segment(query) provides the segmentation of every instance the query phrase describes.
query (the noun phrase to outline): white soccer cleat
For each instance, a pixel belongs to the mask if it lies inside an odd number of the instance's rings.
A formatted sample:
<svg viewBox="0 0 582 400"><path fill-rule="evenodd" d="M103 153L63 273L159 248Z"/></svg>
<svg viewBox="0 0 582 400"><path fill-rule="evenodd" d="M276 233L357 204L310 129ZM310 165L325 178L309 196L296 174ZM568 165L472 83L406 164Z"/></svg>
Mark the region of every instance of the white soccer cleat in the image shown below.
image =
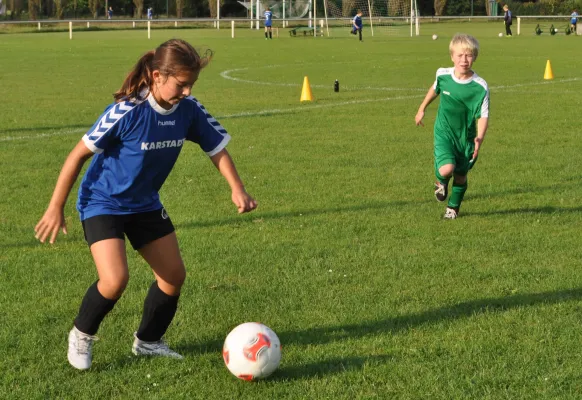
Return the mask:
<svg viewBox="0 0 582 400"><path fill-rule="evenodd" d="M92 350L93 342L99 339L95 336L86 334L80 331L75 327L69 332L68 349L68 362L75 368L81 370L85 370L90 368L92 364Z"/></svg>
<svg viewBox="0 0 582 400"><path fill-rule="evenodd" d="M458 216L458 209L447 207L445 213L443 217L445 219L456 219Z"/></svg>
<svg viewBox="0 0 582 400"><path fill-rule="evenodd" d="M143 341L136 337L136 333L133 334L135 338L133 343L132 350L133 354L140 356L159 356L172 358L179 359L183 359L184 357L178 353L170 349L166 343L162 340L157 341L153 342L149 342Z"/></svg>

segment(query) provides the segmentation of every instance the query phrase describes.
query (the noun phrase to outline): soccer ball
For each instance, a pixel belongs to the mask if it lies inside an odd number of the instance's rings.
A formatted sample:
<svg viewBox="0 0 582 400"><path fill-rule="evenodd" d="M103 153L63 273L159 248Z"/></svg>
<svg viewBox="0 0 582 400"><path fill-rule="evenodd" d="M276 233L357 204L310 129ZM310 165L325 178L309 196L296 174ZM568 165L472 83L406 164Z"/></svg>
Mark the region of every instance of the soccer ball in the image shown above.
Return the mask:
<svg viewBox="0 0 582 400"><path fill-rule="evenodd" d="M435 40L439 37L435 34L433 34L432 37L433 40Z"/></svg>
<svg viewBox="0 0 582 400"><path fill-rule="evenodd" d="M504 35L501 33L499 33L498 36L501 37Z"/></svg>
<svg viewBox="0 0 582 400"><path fill-rule="evenodd" d="M227 336L223 346L223 358L226 365L230 372L237 377L244 380L253 380L265 378L272 374L276 370L280 363L281 357L281 348L280 341L275 332L263 324L252 322L237 325Z"/></svg>

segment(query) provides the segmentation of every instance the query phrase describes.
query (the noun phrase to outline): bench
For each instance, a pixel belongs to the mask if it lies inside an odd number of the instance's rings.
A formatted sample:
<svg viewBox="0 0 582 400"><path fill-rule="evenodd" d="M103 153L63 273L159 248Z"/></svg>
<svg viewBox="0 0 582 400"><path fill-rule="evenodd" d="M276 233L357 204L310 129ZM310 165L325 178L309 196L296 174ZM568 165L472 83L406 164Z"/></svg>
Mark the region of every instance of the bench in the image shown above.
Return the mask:
<svg viewBox="0 0 582 400"><path fill-rule="evenodd" d="M312 28L314 27L297 27L289 30L289 33L291 37L295 37L303 35L304 36L314 36L314 34L318 36L322 36L322 32L320 27Z"/></svg>

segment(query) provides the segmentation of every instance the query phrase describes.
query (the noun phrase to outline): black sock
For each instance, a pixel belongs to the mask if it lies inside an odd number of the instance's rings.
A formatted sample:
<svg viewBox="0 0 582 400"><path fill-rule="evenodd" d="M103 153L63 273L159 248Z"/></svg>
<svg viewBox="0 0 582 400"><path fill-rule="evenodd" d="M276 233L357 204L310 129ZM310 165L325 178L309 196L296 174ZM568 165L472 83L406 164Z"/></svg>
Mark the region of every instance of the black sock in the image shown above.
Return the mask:
<svg viewBox="0 0 582 400"><path fill-rule="evenodd" d="M97 281L93 285L89 287L83 299L77 316L74 321L74 324L77 329L82 332L89 335L94 335L98 330L100 324L108 313L112 310L118 299L112 300L102 296L97 287Z"/></svg>
<svg viewBox="0 0 582 400"><path fill-rule="evenodd" d="M140 340L148 342L154 342L160 340L165 333L171 322L176 312L179 295L175 296L170 296L164 293L159 287L156 280L151 286L144 302L144 308L141 323L136 335Z"/></svg>
<svg viewBox="0 0 582 400"><path fill-rule="evenodd" d="M269 38L272 39L272 33L273 32L269 31Z"/></svg>
<svg viewBox="0 0 582 400"><path fill-rule="evenodd" d="M268 38L268 34L269 33L265 32L265 38Z"/></svg>

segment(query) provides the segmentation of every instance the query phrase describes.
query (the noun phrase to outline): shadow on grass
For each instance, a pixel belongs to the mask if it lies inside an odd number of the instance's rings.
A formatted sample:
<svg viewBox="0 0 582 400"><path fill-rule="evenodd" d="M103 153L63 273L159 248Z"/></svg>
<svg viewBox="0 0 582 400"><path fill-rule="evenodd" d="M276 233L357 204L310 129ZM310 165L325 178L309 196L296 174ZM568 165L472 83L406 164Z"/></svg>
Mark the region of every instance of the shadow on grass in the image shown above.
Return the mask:
<svg viewBox="0 0 582 400"><path fill-rule="evenodd" d="M327 359L319 362L292 366L283 365L267 380L273 382L317 378L346 372L362 370L365 366L381 364L385 364L394 360L394 357L387 355L374 355L366 357L351 357Z"/></svg>
<svg viewBox="0 0 582 400"><path fill-rule="evenodd" d="M532 214L558 214L563 213L582 212L582 206L569 208L561 207L545 206L543 207L524 208L520 208L501 210L495 210L480 212L471 212L463 213L463 217L477 216L500 215L509 215Z"/></svg>
<svg viewBox="0 0 582 400"><path fill-rule="evenodd" d="M321 327L305 330L277 332L283 346L290 345L306 346L321 345L338 341L354 339L376 335L398 334L400 332L445 321L451 321L483 314L499 313L518 308L540 305L547 305L572 301L582 300L582 288L564 290L475 300L464 302L449 306L427 310L423 312L384 319L353 324ZM351 369L361 369L366 363L385 362L392 358L388 355L378 358L373 357L365 358L342 358L298 366L291 366L281 369L274 378L279 380L300 379L334 373L339 373ZM211 352L221 353L223 338L199 344L193 343L179 346L178 350L184 353L193 355Z"/></svg>
<svg viewBox="0 0 582 400"><path fill-rule="evenodd" d="M264 219L271 220L342 213L395 208L401 208L436 202L429 192L424 200L362 202L364 203L343 206L308 210L270 211L263 212L259 210L244 216L237 215L220 219L203 221L192 221L175 224L177 228L187 229L192 228L202 228L225 225L235 225L249 223L257 219ZM467 197L467 201L474 199L486 199L528 193L537 193L568 188L579 183L573 179L567 182L542 186L531 186L523 188L513 188L501 191L478 193ZM577 212L582 211L582 207L568 208L546 206L537 208L491 211L481 213L463 212L462 216L470 216L504 214L530 214L564 212Z"/></svg>

